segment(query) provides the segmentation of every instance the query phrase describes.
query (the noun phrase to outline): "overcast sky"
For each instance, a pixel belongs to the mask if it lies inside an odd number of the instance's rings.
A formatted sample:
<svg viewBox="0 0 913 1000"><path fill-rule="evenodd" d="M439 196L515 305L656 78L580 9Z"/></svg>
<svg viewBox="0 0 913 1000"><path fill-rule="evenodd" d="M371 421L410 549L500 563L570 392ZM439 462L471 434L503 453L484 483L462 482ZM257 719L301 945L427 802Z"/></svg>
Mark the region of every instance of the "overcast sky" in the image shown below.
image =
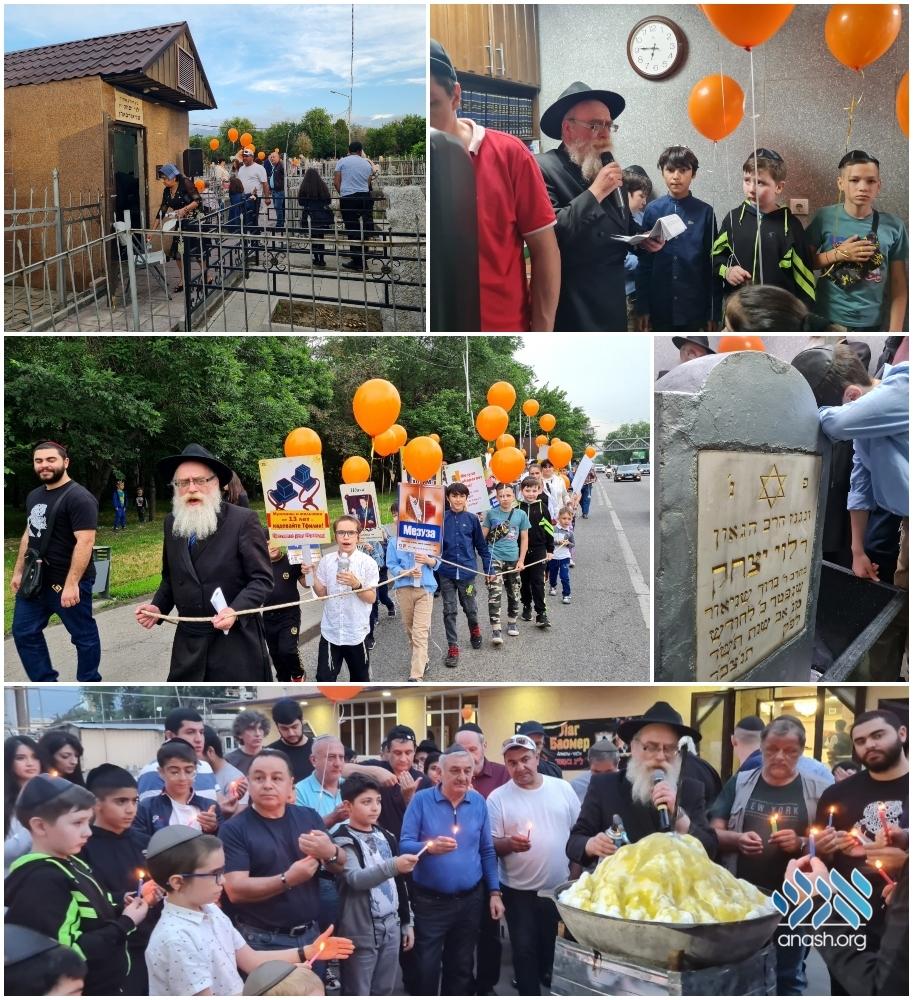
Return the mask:
<svg viewBox="0 0 913 1000"><path fill-rule="evenodd" d="M186 20L219 108L190 113L191 129L216 136L216 131L199 127L240 115L250 119L260 128L279 120L296 119L313 106L325 107L334 119L346 117L347 98L329 91L348 93L351 31L351 4L279 5L225 5L196 0L193 4L158 4L64 5L4 4L4 52L8 52ZM374 127L408 113L425 114L426 17L424 4L355 4L355 52L353 121Z"/></svg>
<svg viewBox="0 0 913 1000"><path fill-rule="evenodd" d="M649 419L652 396L652 337L647 334L525 334L523 348L515 355L516 359L534 368L538 381L563 388L572 404L581 407L588 415L600 439L623 423Z"/></svg>

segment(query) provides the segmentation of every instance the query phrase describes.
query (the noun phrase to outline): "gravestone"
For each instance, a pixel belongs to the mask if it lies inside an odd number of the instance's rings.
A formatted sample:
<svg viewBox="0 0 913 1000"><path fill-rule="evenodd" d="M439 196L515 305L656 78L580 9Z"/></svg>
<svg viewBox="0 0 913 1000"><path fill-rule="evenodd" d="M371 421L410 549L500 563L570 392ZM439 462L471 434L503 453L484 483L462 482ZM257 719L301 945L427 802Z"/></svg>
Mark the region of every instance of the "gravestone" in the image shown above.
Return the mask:
<svg viewBox="0 0 913 1000"><path fill-rule="evenodd" d="M748 680L809 682L819 582L824 508L831 446L820 430L814 395L803 377L788 364L766 353L747 351L703 357L675 368L656 382L654 419L655 531L655 679L666 681L719 681Z"/></svg>

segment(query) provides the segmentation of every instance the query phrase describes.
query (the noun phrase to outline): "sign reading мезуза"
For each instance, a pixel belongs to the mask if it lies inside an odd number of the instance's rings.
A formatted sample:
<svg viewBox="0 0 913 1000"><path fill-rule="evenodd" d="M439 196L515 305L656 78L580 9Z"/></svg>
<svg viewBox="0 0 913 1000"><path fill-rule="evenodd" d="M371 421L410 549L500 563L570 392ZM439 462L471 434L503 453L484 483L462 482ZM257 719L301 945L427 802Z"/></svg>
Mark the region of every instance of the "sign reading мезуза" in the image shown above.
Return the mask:
<svg viewBox="0 0 913 1000"><path fill-rule="evenodd" d="M675 368L655 384L655 450L658 456L655 490L656 550L655 624L656 680L711 681L746 679L808 682L820 572L822 528L831 448L820 431L815 400L804 378L788 364L768 354L748 351L700 358Z"/></svg>

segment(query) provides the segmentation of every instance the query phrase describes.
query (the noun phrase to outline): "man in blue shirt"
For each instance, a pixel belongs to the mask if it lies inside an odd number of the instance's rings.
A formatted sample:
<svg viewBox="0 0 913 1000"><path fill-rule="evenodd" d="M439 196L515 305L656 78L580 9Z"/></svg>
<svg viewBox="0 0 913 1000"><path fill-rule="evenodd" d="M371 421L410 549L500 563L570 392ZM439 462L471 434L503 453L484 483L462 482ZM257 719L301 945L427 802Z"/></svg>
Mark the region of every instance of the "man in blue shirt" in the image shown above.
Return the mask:
<svg viewBox="0 0 913 1000"><path fill-rule="evenodd" d="M371 181L376 171L374 164L364 154L362 143L356 141L349 144L349 155L337 161L334 176L334 187L340 197L340 211L350 243L351 260L342 265L346 269L359 271L363 269L365 250L363 240L369 239L374 230Z"/></svg>
<svg viewBox="0 0 913 1000"><path fill-rule="evenodd" d="M442 784L417 792L406 810L400 841L400 851L423 856L413 872L412 893L416 935L415 949L418 972L418 995L435 996L440 992L442 965L448 970L445 988L447 995L474 995L473 958L479 927L479 915L487 893L491 918L497 922L504 914L497 865L485 799L471 788L474 765L471 755L460 746L454 746L441 756Z"/></svg>

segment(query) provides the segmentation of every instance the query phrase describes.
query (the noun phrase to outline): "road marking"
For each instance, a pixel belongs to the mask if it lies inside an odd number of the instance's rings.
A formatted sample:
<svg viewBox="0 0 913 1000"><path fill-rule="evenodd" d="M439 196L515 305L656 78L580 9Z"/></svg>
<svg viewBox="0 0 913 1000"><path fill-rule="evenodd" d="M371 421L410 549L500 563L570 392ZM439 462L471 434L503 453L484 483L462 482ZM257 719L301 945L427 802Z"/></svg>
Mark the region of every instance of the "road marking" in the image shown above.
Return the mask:
<svg viewBox="0 0 913 1000"><path fill-rule="evenodd" d="M650 591L645 582L620 520L607 494L603 494L615 529L631 583L639 604L645 626L649 633L650 623ZM600 484L600 492L602 492L602 484Z"/></svg>

